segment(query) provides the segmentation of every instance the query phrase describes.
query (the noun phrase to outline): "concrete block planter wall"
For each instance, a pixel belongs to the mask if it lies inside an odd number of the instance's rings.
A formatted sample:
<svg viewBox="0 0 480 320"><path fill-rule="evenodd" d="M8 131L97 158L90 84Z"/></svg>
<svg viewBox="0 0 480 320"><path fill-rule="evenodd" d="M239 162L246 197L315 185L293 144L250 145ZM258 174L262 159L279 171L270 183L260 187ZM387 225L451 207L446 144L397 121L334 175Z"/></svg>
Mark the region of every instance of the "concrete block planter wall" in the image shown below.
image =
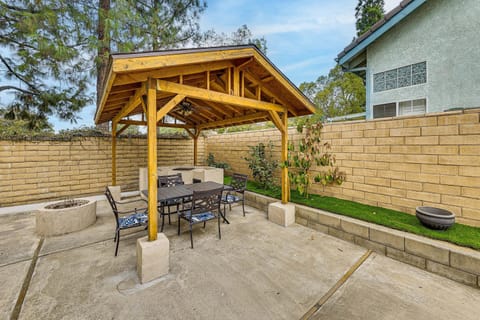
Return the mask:
<svg viewBox="0 0 480 320"><path fill-rule="evenodd" d="M75 199L79 204L75 206L62 208L52 208L56 205L62 203L62 202L51 204L40 209L36 213L36 232L42 236L54 236L82 230L95 223L96 219L96 200L80 199Z"/></svg>
<svg viewBox="0 0 480 320"><path fill-rule="evenodd" d="M480 288L480 251L455 245L450 243L431 239L405 232L396 230L359 220L296 204L295 219L296 223L304 226L356 244L381 254L453 280L476 288ZM276 199L249 192L246 192L246 204L266 212L269 203L278 202Z"/></svg>

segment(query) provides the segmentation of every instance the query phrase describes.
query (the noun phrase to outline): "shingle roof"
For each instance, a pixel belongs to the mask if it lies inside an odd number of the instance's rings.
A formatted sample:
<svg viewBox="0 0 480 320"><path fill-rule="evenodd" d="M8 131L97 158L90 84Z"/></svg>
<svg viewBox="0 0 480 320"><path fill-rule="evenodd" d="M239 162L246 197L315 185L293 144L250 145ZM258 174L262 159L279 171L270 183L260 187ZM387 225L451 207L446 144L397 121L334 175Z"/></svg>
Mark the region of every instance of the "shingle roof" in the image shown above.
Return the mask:
<svg viewBox="0 0 480 320"><path fill-rule="evenodd" d="M416 0L403 0L399 5L390 11L380 20L376 23L366 32L359 37L353 40L349 45L345 47L343 51L338 54L336 61L338 61L358 45L364 41L372 35L376 31L384 25L403 10L411 3Z"/></svg>

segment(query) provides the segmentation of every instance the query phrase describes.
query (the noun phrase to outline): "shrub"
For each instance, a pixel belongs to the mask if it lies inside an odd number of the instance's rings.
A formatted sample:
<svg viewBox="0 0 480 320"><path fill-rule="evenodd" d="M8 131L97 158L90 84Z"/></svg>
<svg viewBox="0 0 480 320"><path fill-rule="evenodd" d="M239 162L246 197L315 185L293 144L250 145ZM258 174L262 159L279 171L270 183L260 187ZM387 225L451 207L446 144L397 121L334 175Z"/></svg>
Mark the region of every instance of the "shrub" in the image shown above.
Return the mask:
<svg viewBox="0 0 480 320"><path fill-rule="evenodd" d="M346 177L345 173L340 171L335 165L335 156L329 152L331 148L330 143L322 143L320 136L323 125L319 122L314 123L308 122L304 125L300 125L297 129L300 133L304 133L304 137L296 145L292 142L289 143L288 150L288 160L282 165L289 168L289 179L292 186L304 197L308 197L309 186L313 183L320 183L324 186L335 183L342 184ZM324 168L317 174L312 176L311 170L313 165Z"/></svg>
<svg viewBox="0 0 480 320"><path fill-rule="evenodd" d="M273 175L274 171L278 166L278 161L274 160L272 155L273 149L273 144L271 141L266 145L262 143L255 146L249 146L250 150L250 156L245 158L252 173L254 180L259 183L262 188L267 189L274 187L274 182Z"/></svg>
<svg viewBox="0 0 480 320"><path fill-rule="evenodd" d="M228 163L224 162L216 162L212 153L209 153L209 154L206 161L208 166L225 169L230 169L230 165Z"/></svg>

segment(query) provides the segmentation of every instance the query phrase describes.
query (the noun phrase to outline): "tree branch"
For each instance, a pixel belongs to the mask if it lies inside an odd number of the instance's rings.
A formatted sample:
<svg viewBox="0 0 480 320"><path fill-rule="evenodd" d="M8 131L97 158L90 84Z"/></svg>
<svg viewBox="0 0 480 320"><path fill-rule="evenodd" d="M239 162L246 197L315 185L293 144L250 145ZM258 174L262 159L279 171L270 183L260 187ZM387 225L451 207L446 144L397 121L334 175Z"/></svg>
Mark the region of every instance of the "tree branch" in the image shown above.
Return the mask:
<svg viewBox="0 0 480 320"><path fill-rule="evenodd" d="M4 86L0 86L0 92L7 90L16 90L27 94L36 95L38 96L40 94L36 92L34 92L27 90L11 85L6 85Z"/></svg>
<svg viewBox="0 0 480 320"><path fill-rule="evenodd" d="M34 91L36 91L38 95L38 91L37 89L36 89L34 85L33 85L16 72L15 72L4 58L0 54L0 60L15 77L24 83L31 89ZM22 91L21 89L20 91Z"/></svg>

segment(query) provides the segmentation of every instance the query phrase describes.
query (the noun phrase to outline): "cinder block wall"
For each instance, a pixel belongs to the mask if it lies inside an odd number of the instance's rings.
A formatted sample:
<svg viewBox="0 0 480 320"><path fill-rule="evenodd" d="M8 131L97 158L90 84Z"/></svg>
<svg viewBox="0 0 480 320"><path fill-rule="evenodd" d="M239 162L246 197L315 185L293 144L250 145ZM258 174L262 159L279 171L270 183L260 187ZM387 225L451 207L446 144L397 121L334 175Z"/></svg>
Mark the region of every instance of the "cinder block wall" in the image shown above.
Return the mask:
<svg viewBox="0 0 480 320"><path fill-rule="evenodd" d="M469 110L430 114L426 116L393 118L368 121L345 122L326 125L323 130L323 139L330 142L340 168L347 173L347 181L340 186L331 186L323 188L319 185L313 185L311 191L318 194L327 195L407 212L414 214L416 206L436 206L453 211L457 216L457 222L480 226L480 109ZM275 155L279 160L280 146L280 134L276 129L208 136L206 144L206 153L213 153L216 160L228 162L232 167L232 171L250 174L247 163L243 158L248 155L249 146L270 140L275 144ZM289 130L291 138L296 139L300 137L294 130Z"/></svg>
<svg viewBox="0 0 480 320"><path fill-rule="evenodd" d="M111 139L103 137L88 137L86 138L74 138L70 141L10 141L0 140L0 206L7 206L44 201L102 193L106 185L111 184ZM147 140L143 138L118 138L117 143L117 184L122 186L122 190L138 190L138 168L147 166ZM193 140L186 138L158 138L158 165L193 165ZM198 158L200 164L204 162L205 139L200 137L198 141Z"/></svg>

